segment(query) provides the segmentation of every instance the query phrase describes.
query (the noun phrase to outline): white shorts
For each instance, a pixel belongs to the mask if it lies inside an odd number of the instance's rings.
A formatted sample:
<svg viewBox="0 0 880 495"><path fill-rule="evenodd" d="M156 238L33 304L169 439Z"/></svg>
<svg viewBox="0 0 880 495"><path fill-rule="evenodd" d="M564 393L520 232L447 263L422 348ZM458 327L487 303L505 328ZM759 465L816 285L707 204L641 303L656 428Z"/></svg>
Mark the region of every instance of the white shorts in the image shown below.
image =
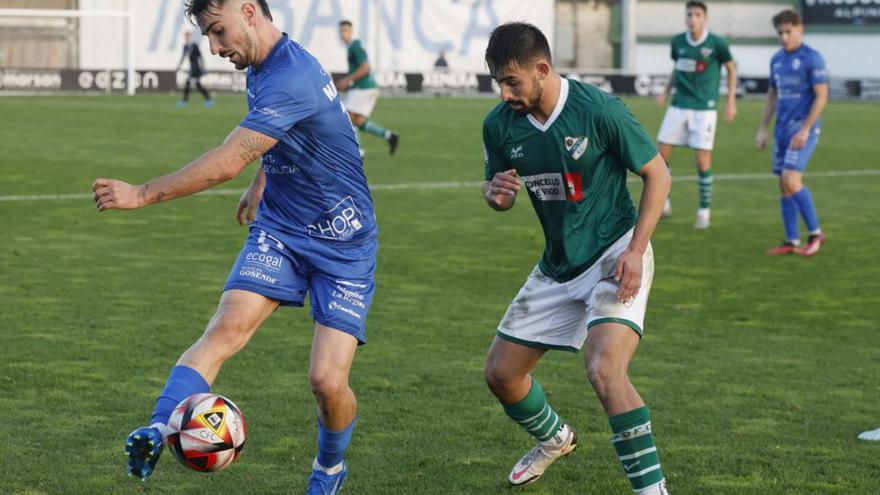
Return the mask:
<svg viewBox="0 0 880 495"><path fill-rule="evenodd" d="M677 146L686 146L693 149L712 151L717 121L717 110L699 110L687 109L671 106L666 111L657 139L660 143Z"/></svg>
<svg viewBox="0 0 880 495"><path fill-rule="evenodd" d="M378 88L372 88L368 89L349 89L346 94L344 102L346 109L350 112L369 117L375 106L380 92Z"/></svg>
<svg viewBox="0 0 880 495"><path fill-rule="evenodd" d="M643 272L640 290L630 304L619 303L617 296L619 283L614 279L617 259L629 245L634 231L630 230L605 251L597 262L576 278L564 283L557 282L543 274L536 266L509 307L497 330L498 337L523 345L536 348L568 350L574 352L580 350L587 337L588 328L603 323L620 323L630 327L641 336L643 332L644 319L654 271L653 255L650 243L643 257Z"/></svg>

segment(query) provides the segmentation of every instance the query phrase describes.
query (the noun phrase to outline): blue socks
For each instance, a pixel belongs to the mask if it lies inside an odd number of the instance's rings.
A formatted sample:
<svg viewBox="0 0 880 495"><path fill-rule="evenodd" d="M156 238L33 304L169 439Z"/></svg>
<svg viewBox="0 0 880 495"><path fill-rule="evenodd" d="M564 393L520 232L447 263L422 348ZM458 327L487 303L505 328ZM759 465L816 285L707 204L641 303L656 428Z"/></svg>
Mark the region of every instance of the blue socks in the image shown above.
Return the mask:
<svg viewBox="0 0 880 495"><path fill-rule="evenodd" d="M318 464L325 468L331 468L339 464L343 459L343 454L351 440L352 434L357 418L355 418L348 426L341 431L335 432L326 429L318 418L318 440L319 452L317 458Z"/></svg>
<svg viewBox="0 0 880 495"><path fill-rule="evenodd" d="M809 232L814 234L819 228L819 222L811 194L807 187L804 187L791 197L795 200Z"/></svg>
<svg viewBox="0 0 880 495"><path fill-rule="evenodd" d="M780 200L781 206L782 218L784 226L786 241L795 241L799 239L798 224L799 207L797 202L793 196L782 196Z"/></svg>
<svg viewBox="0 0 880 495"><path fill-rule="evenodd" d="M171 371L165 387L157 400L155 409L150 421L150 425L157 423L167 424L171 414L176 406L183 400L191 395L198 393L205 393L210 391L210 386L200 374L191 367L177 365Z"/></svg>

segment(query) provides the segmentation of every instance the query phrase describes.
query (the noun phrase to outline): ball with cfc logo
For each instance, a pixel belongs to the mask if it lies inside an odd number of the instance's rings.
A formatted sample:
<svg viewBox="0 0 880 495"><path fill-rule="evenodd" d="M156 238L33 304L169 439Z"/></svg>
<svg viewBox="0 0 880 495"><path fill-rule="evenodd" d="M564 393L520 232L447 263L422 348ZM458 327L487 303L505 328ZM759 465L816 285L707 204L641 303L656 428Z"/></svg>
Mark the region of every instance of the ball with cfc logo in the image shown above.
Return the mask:
<svg viewBox="0 0 880 495"><path fill-rule="evenodd" d="M247 438L247 427L241 411L233 402L222 396L209 393L193 394L179 403L174 410L168 422L171 431L166 437L166 444L178 460L187 467L200 472L212 472L228 467L238 456Z"/></svg>

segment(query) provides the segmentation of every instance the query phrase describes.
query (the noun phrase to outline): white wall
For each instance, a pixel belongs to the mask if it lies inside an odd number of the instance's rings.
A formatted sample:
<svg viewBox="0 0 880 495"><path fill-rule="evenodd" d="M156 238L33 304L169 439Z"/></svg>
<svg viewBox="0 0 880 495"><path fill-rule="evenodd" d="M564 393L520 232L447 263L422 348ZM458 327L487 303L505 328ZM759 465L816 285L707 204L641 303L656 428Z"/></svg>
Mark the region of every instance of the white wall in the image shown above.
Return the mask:
<svg viewBox="0 0 880 495"><path fill-rule="evenodd" d="M552 43L554 36L554 0L269 0L276 25L306 47L331 71L347 71L346 49L338 37L338 22L345 17L354 23L356 36L360 38L368 52L372 66L377 70L423 71L431 68L442 49L451 69L485 72L483 57L489 33L496 25L512 20L526 20L538 26ZM142 69L173 69L181 55L183 32L195 29L184 20L182 0L128 0L128 4L137 16L136 45L137 68ZM103 68L124 58L119 52L124 49L123 38L111 43L98 25L85 23L82 35L84 49L81 60L83 68ZM125 10L126 0L80 0L81 10L104 9ZM202 47L208 69L230 70L232 66L226 61L210 55L207 40L203 38Z"/></svg>

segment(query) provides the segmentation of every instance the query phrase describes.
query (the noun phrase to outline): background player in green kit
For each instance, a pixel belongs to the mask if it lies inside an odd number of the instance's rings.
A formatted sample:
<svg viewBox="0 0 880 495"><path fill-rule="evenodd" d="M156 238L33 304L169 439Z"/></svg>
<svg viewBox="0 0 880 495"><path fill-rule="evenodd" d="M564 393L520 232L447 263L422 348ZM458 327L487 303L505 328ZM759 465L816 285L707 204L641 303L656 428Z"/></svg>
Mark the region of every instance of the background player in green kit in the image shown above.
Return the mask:
<svg viewBox="0 0 880 495"><path fill-rule="evenodd" d="M686 23L689 30L676 36L671 40L671 57L676 63L669 81L663 92L657 97L658 104L663 106L674 84L675 92L672 102L665 115L658 134L659 150L668 165L675 146L687 146L695 151L699 185L700 200L694 227L698 229L707 229L710 225L710 210L713 181L711 158L717 121L716 109L719 92L721 65L727 69L727 82L728 90L725 117L728 122L733 122L736 115L736 90L737 82L736 67L726 40L707 30L707 6L701 1L689 1L686 5ZM671 216L671 202L667 199L663 212L664 216Z"/></svg>
<svg viewBox="0 0 880 495"><path fill-rule="evenodd" d="M346 92L346 97L344 103L347 109L356 134L360 130L379 137L387 141L391 155L395 152L399 141L398 135L369 118L379 97L379 87L371 74L371 70L366 52L358 39L354 39L352 22L344 20L339 23L340 38L347 46L347 58L350 72L343 78L335 82L339 92ZM361 147L361 157L365 153Z"/></svg>
<svg viewBox="0 0 880 495"><path fill-rule="evenodd" d="M485 374L487 383L510 417L539 441L514 467L507 480L516 486L537 480L556 459L573 451L577 444L576 434L547 403L541 385L529 372L549 348L578 352L586 340L585 360L588 378L609 417L615 449L635 492L641 495L667 493L652 433L649 411L628 378L628 365L640 341L653 272L653 256L649 240L658 221L672 179L651 138L620 100L592 86L562 78L553 70L548 42L536 26L512 22L494 29L485 56L490 72L499 85L503 102L490 112L483 123L485 162L484 200L498 212L513 208L522 180L545 233L545 253L504 315L488 354ZM642 176L644 184L638 216L625 186L628 169Z"/></svg>

